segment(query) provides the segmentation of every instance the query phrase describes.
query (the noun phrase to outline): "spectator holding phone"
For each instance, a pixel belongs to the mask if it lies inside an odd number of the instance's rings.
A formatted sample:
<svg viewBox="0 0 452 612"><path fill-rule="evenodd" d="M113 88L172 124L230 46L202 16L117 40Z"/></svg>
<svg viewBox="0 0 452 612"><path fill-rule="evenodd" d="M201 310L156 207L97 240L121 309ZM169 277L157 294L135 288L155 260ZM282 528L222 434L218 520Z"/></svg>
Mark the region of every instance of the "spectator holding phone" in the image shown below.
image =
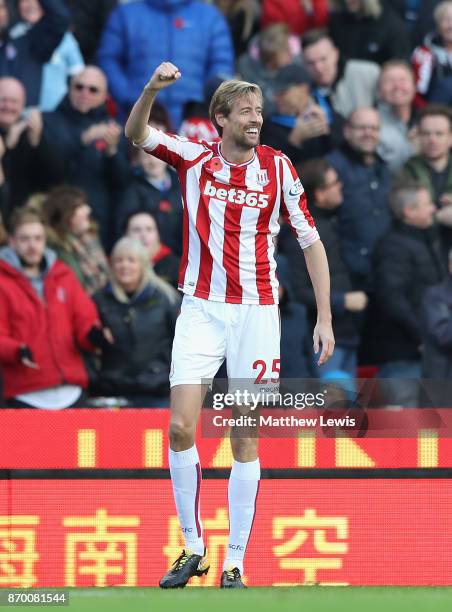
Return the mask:
<svg viewBox="0 0 452 612"><path fill-rule="evenodd" d="M329 116L314 100L309 91L309 79L301 67L294 65L290 65L280 70L278 80L273 89L275 110L264 123L261 134L261 138L263 143L283 151L296 163L303 160L324 156L341 143L342 137L343 118L333 110Z"/></svg>

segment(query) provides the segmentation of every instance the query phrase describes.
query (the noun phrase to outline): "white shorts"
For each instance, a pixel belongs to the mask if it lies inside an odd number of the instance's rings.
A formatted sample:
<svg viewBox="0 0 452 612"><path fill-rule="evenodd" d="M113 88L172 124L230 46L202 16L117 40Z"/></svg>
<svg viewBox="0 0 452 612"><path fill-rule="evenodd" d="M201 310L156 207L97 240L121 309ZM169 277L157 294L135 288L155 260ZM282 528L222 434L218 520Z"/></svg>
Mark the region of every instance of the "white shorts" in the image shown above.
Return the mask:
<svg viewBox="0 0 452 612"><path fill-rule="evenodd" d="M256 385L278 383L280 366L280 322L278 305L261 305L235 304L210 301L192 296L184 295L180 314L177 320L172 352L172 360L170 376L171 387L183 384L193 384L210 383L225 359L227 360L227 373L229 379L246 379Z"/></svg>

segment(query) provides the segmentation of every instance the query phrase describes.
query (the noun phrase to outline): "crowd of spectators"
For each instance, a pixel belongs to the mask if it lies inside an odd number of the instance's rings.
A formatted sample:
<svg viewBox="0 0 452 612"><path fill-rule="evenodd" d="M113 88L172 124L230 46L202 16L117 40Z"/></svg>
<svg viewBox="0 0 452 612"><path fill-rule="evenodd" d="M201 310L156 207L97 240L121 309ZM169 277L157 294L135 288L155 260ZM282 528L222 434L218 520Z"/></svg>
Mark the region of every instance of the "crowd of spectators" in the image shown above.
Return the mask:
<svg viewBox="0 0 452 612"><path fill-rule="evenodd" d="M181 297L176 287L182 247L182 210L180 185L173 169L154 157L131 147L124 137L123 122L157 64L169 60L180 68L183 78L160 94L148 121L152 126L188 137L212 139L218 136L208 116L209 99L219 83L235 76L260 84L264 95L264 123L260 142L286 152L296 166L329 259L336 352L328 365L316 367L310 336L316 313L314 294L299 247L284 221L277 242L282 331L282 377L357 378L360 366L373 366L389 404L413 406L418 402L420 378L451 378L452 361L452 159L452 0L0 0L0 361L3 406L59 409L72 406L103 405L112 396L118 406L167 406L172 337Z"/></svg>

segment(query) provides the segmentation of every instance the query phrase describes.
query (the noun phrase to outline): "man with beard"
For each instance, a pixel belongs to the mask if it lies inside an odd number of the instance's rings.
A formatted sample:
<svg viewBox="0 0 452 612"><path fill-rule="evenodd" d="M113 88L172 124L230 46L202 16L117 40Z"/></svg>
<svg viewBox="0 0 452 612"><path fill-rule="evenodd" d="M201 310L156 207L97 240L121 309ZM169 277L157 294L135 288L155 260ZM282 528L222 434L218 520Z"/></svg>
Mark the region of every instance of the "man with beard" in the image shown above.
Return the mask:
<svg viewBox="0 0 452 612"><path fill-rule="evenodd" d="M447 261L449 251L452 246L452 157L450 151L452 144L452 114L449 108L441 105L430 105L419 112L417 124L419 139L419 154L412 157L406 162L401 171L399 177L401 181L417 179L429 192L432 200L436 207L435 220L437 222L443 248L444 260Z"/></svg>
<svg viewBox="0 0 452 612"><path fill-rule="evenodd" d="M193 141L170 135L147 125L150 110L158 92L181 78L180 70L168 61L158 67L135 104L126 125L126 135L138 146L175 167L181 182L184 211L183 234L184 239L179 286L185 295L177 322L172 354L170 442L169 459L175 502L186 546L167 574L159 581L162 588L184 587L191 577L204 575L209 570L199 513L201 470L195 439L196 426L208 385L226 358L231 391L239 379L246 379L253 390L259 391L264 380L278 387L280 367L280 337L278 307L278 283L276 279L273 238L278 234L280 209L287 217L298 237L314 287L318 312L314 336L315 353L323 346L318 362L323 365L333 352L334 340L331 324L328 266L324 249L308 210L302 185L289 159L278 151L258 144L262 125L262 92L256 84L234 80L223 82L212 96L209 115L222 138L220 142ZM256 430L234 427L231 433L231 444L234 460L229 483L230 537L221 580L221 588L242 588L243 562L253 522L260 474Z"/></svg>
<svg viewBox="0 0 452 612"><path fill-rule="evenodd" d="M0 363L4 384L4 394L8 406L56 410L80 404L83 400L83 389L89 384L80 349L93 350L92 341L102 345L102 334L95 305L84 291L70 268L56 258L56 254L46 247L45 227L37 213L25 209L16 211L11 221L12 229L9 246L0 250Z"/></svg>

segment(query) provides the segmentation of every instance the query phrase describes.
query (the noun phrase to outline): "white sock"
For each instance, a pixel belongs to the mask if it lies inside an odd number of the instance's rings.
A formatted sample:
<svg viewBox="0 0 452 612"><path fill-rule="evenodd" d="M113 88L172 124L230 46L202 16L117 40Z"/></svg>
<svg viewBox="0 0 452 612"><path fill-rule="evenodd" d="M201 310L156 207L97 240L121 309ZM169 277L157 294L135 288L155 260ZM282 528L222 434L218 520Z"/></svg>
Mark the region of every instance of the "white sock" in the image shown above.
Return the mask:
<svg viewBox="0 0 452 612"><path fill-rule="evenodd" d="M232 566L238 567L243 576L243 562L254 519L257 495L259 486L260 472L260 462L258 458L254 461L245 463L234 461L230 476L228 489L230 530L227 556L223 565L223 571Z"/></svg>
<svg viewBox="0 0 452 612"><path fill-rule="evenodd" d="M169 449L169 463L175 502L178 515L182 531L185 539L186 547L196 554L204 555L204 545L202 527L200 516L200 506L199 502L201 481L201 470L198 453L195 445L189 449L177 452Z"/></svg>

